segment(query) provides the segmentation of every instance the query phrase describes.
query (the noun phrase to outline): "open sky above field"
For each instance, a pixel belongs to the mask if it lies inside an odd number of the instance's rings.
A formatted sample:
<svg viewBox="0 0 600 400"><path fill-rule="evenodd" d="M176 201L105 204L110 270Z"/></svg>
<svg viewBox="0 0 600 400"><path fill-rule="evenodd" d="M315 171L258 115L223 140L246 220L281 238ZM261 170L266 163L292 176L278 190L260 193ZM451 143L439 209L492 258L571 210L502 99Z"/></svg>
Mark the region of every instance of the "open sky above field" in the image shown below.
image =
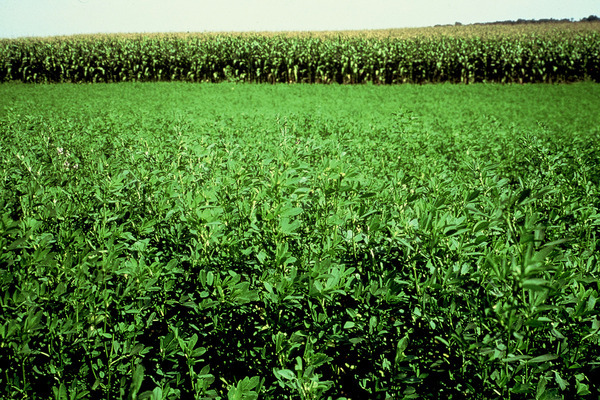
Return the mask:
<svg viewBox="0 0 600 400"><path fill-rule="evenodd" d="M579 19L600 13L600 5L597 0L503 0L418 0L219 0L51 0L0 0L0 37L7 37L65 35L85 33L156 32L256 31L357 30L432 26L438 24L471 23L523 19L568 18Z"/></svg>

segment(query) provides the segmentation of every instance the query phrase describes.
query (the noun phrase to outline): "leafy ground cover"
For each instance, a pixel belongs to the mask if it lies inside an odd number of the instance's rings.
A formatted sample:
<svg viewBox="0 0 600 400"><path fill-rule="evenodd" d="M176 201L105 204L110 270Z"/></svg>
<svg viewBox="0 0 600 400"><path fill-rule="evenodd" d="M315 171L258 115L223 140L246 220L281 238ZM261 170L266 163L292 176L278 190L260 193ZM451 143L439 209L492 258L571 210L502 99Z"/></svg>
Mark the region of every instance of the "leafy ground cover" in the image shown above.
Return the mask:
<svg viewBox="0 0 600 400"><path fill-rule="evenodd" d="M0 87L0 389L5 398L139 398L318 399L335 398L594 398L600 390L600 358L598 309L600 198L600 88L597 84L539 85L332 86L156 83L155 84L41 85L5 84Z"/></svg>

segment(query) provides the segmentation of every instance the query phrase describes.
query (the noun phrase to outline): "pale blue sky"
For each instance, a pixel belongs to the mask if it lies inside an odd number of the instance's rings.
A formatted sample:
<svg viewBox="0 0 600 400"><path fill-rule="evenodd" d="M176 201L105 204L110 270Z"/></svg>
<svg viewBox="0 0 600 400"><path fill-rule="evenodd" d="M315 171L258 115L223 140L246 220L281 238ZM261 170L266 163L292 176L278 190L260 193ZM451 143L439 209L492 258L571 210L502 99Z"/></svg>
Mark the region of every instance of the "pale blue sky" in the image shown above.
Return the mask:
<svg viewBox="0 0 600 400"><path fill-rule="evenodd" d="M217 1L189 0L0 0L0 37L41 36L84 33L140 32L168 32L318 30L375 29L430 26L440 24L487 22L502 20L556 18L572 18L576 20L592 15L600 15L600 0L361 0L221 0Z"/></svg>

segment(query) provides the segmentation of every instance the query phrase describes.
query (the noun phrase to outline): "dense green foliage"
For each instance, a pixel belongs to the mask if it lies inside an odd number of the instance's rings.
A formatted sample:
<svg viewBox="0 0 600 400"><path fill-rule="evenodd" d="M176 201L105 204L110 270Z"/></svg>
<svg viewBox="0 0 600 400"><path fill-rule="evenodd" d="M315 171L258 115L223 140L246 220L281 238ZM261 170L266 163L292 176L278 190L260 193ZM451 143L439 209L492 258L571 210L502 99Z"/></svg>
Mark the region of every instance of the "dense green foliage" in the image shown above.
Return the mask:
<svg viewBox="0 0 600 400"><path fill-rule="evenodd" d="M579 32L564 30L516 35L496 35L487 37L437 36L419 36L405 39L387 38L337 37L233 36L229 35L213 36L108 36L64 38L0 40L0 81L19 80L25 82L87 82L166 81L215 82L228 80L249 82L358 83L384 84L438 82L566 82L590 79L600 81L600 25L589 24L590 30Z"/></svg>
<svg viewBox="0 0 600 400"><path fill-rule="evenodd" d="M600 389L599 307L600 203L600 87L594 84L501 86L491 85L380 86L127 84L108 85L1 85L0 97L0 397L16 399L227 398L231 399L422 398L592 398Z"/></svg>

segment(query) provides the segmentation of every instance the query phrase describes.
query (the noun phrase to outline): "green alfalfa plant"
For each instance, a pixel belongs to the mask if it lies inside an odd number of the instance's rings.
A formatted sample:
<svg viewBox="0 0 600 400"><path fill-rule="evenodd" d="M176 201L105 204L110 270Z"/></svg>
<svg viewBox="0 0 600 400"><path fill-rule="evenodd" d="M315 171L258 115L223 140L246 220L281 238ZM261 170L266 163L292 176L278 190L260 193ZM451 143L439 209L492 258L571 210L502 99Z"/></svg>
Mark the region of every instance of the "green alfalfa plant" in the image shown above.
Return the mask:
<svg viewBox="0 0 600 400"><path fill-rule="evenodd" d="M173 328L174 338L179 346L180 354L184 356L188 371L188 377L190 386L195 397L204 396L212 396L216 395L216 391L208 389L215 379L214 375L210 374L210 365L205 365L198 373L195 369L196 364L204 361L201 357L205 354L207 350L206 348L197 346L199 336L195 333L187 339L182 338L179 334L179 328Z"/></svg>
<svg viewBox="0 0 600 400"><path fill-rule="evenodd" d="M494 159L498 166L473 168L477 176L465 174L459 139L443 144L452 134L418 134L419 126L405 127L410 137L379 136L387 127L361 130L361 126L326 120L322 137L316 127L306 136L299 118L290 117L285 152L273 118L235 116L216 126L212 121L181 129L182 124L140 119L140 130L132 133L133 120L117 119L108 127L82 115L80 136L96 135L82 149L63 139L45 148L59 161L58 146L74 154L92 154L80 170L65 172L62 165L40 157L36 146L45 142L29 131L42 129L41 118L19 119L20 137L3 136L3 143L27 156L27 165L2 153L2 181L7 207L4 217L19 229L7 231L0 260L8 265L1 281L10 296L15 287L27 286L26 295L39 294L30 321L43 309L41 321L59 325L36 330L34 338L52 346L53 363L42 363L43 358L27 357L26 373L37 366L42 375L27 375L31 383L44 376L61 392L91 390L94 374L108 376L107 365L113 362L111 384L102 379L91 394L98 397L126 397L138 361L145 366L143 383L138 396L175 397L193 393L191 375L178 341L167 347L168 324L176 325L186 342L194 332L207 351L193 370L197 374L206 363L219 378L208 387L223 397L246 376L264 376L263 396L298 396L296 389L279 385L272 368L295 372L307 336L319 338L314 351L335 359L315 369L320 381L336 382L321 398L354 387L354 379L377 395L400 388L407 395L431 396L432 381L457 396L478 393L483 397L498 397L496 381L513 377L506 394L513 397L556 394L595 392L592 366L597 357L595 311L595 183L588 173L587 190L565 184L556 168L540 182L537 173L525 177L510 158L497 157L486 139L495 135L504 138L505 155L516 145L507 131L495 130L487 136L471 134L472 158ZM260 346L272 333L304 331L293 338L299 344L279 366L273 364L271 346ZM49 168L57 180L37 185L27 169ZM240 353L252 360L253 372L232 373L230 368ZM456 374L446 363L458 354L474 366ZM388 368L404 335L410 339L396 370ZM11 302L3 309L1 325L20 316ZM136 339L144 340L144 360L128 355ZM494 337L500 321L517 321L506 336ZM542 258L545 244L570 235L579 240L560 243ZM223 333L235 332L240 347L221 345ZM507 349L517 355L507 360L510 374L502 375L504 357ZM74 373L69 366L83 357L86 364ZM557 191L536 197L552 181ZM260 305L249 293L258 290L264 297ZM11 215L17 202L27 216ZM26 396L38 395L44 390L32 386ZM45 264L44 252L56 261L54 266ZM51 364L65 375L49 375ZM51 123L64 128L63 119L55 118ZM494 273L493 261L507 274ZM235 317L250 323L227 324ZM178 124L180 138L168 129ZM447 337L446 332L462 335L459 340ZM427 132L430 118L420 117ZM430 142L425 157L418 150ZM513 297L518 304L498 304ZM335 135L336 129L346 129L346 135ZM343 276L352 267L353 280ZM102 366L87 361L102 358ZM20 363L8 371L20 373ZM359 175L351 177L350 164ZM309 142L308 149L293 150ZM453 158L441 150L459 154Z"/></svg>
<svg viewBox="0 0 600 400"><path fill-rule="evenodd" d="M257 376L253 377L246 377L239 381L238 381L236 385L231 385L231 386L227 393L227 400L256 400L258 399L263 385L265 380Z"/></svg>
<svg viewBox="0 0 600 400"><path fill-rule="evenodd" d="M487 264L491 269L483 276L490 282L494 298L491 308L503 333L488 336L485 343L486 351L499 364L487 378L494 380L500 389L494 389L498 395L507 395L532 392L537 382L545 376L538 366L543 365L560 369L560 356L546 347L557 340L550 335L550 327L554 319L553 314L556 309L551 300L560 296L561 282L553 279L560 264L560 246L568 241L564 239L544 243L544 227L540 223L540 214L535 211L536 199L542 197L525 188L519 193L507 199L510 208L504 212L505 228L511 245L499 254L488 253L486 257ZM545 390L539 389L537 395L542 396ZM559 374L555 381L560 385Z"/></svg>
<svg viewBox="0 0 600 400"><path fill-rule="evenodd" d="M288 363L295 362L293 365L294 370L287 368L275 368L273 371L275 377L281 387L286 387L294 391L303 400L321 399L324 394L332 387L332 382L321 380L321 374L317 373L317 368L322 367L326 367L327 362L332 360L326 354L315 351L314 346L318 344L318 339L314 337L305 335L301 333L296 333L297 337L303 341L291 346L300 349L304 348L303 354L289 360L280 359L282 366L288 366ZM274 337L277 353L292 355L291 348L286 350L282 339L284 337L280 333Z"/></svg>

